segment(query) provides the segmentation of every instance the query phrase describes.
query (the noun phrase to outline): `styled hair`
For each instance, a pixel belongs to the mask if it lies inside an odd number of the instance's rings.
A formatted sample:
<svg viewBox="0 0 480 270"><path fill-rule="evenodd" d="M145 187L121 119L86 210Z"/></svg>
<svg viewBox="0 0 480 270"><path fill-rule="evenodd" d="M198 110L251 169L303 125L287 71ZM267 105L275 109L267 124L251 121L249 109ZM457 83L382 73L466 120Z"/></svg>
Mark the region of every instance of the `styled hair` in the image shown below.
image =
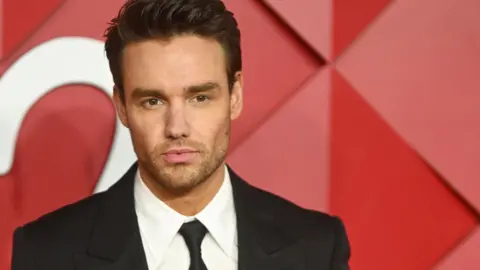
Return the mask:
<svg viewBox="0 0 480 270"><path fill-rule="evenodd" d="M240 30L232 12L227 9L221 0L128 0L121 8L117 16L110 21L109 26L106 30L104 36L106 38L105 49L113 79L121 97L124 101L124 93L121 60L122 52L127 44L152 39L163 39L167 40L180 35L196 35L206 38L215 39L222 47L226 56L227 77L230 91L235 81L235 73L242 70L240 38Z"/></svg>

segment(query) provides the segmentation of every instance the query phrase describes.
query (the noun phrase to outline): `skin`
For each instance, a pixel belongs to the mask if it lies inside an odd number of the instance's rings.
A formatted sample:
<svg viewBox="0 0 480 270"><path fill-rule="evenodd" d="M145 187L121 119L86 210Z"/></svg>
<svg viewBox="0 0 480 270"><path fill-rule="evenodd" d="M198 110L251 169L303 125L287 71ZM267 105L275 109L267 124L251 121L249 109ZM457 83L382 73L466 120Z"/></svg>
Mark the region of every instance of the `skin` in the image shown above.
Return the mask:
<svg viewBox="0 0 480 270"><path fill-rule="evenodd" d="M230 92L228 86L225 52L217 41L193 35L182 35L166 40L153 39L130 44L125 47L122 57L122 69L124 89L124 102L120 97L118 89L114 88L114 103L122 124L130 130L133 146L138 158L139 172L147 187L160 199L176 211L187 216L193 216L202 210L213 198L223 183L225 159L229 143L230 122L240 115L242 108L243 77L241 72L236 72L236 80ZM191 161L181 163L170 163L164 153L171 149L180 147L195 150L194 157Z"/></svg>

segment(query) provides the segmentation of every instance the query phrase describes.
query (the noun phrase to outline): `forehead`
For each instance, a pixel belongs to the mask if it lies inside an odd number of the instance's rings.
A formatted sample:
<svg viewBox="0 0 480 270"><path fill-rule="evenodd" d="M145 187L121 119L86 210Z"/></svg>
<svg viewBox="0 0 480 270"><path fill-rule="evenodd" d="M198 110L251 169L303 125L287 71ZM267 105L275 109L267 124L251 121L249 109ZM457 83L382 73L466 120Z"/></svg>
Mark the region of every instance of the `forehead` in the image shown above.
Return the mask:
<svg viewBox="0 0 480 270"><path fill-rule="evenodd" d="M147 40L127 45L123 53L122 60L122 68L125 92L136 87L170 89L178 89L207 81L215 81L220 84L226 83L226 63L224 51L219 43L213 39L208 39L192 35L174 37L168 40Z"/></svg>

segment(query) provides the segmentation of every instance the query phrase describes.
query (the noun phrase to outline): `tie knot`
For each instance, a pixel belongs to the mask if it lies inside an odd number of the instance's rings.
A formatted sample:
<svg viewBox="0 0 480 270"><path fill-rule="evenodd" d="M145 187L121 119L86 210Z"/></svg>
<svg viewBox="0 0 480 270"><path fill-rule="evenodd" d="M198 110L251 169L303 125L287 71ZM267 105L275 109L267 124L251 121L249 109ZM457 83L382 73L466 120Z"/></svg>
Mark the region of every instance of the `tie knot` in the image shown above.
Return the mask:
<svg viewBox="0 0 480 270"><path fill-rule="evenodd" d="M199 248L204 237L205 237L207 230L205 226L199 221L197 220L193 220L195 221L188 222L183 224L179 231L179 232L183 237L189 249L193 247Z"/></svg>

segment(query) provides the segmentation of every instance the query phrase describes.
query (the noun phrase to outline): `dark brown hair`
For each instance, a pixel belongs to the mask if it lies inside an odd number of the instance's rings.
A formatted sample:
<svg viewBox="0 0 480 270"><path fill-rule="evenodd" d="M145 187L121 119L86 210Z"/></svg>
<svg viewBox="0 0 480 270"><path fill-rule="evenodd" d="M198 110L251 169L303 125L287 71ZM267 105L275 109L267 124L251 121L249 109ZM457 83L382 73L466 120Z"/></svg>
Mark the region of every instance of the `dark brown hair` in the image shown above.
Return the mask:
<svg viewBox="0 0 480 270"><path fill-rule="evenodd" d="M235 80L235 73L242 69L240 38L240 33L237 22L232 12L227 9L221 0L128 0L121 8L117 16L111 20L110 24L105 33L105 49L114 82L122 99L124 99L124 94L121 64L121 55L124 48L128 43L157 38L162 39L168 39L178 35L192 34L214 39L220 43L225 52L229 87L231 89Z"/></svg>

